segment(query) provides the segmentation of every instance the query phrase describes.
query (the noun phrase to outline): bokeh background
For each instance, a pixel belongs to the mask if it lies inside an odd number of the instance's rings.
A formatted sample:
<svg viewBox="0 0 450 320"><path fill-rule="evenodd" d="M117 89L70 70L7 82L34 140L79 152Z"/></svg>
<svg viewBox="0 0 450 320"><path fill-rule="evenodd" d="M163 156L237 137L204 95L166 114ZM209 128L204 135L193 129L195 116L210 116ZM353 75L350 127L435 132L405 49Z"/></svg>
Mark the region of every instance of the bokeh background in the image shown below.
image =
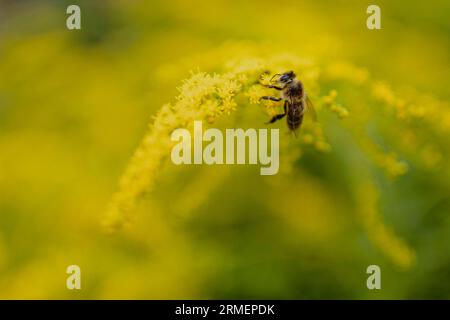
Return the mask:
<svg viewBox="0 0 450 320"><path fill-rule="evenodd" d="M419 1L293 1L239 0L105 1L4 1L0 1L0 299L85 299L270 298L303 299L327 298L371 299L450 298L450 167L448 163L450 123L448 79L449 71L450 2L445 0ZM239 53L257 55L260 50L270 56L270 50L316 61L319 69L330 75L317 83L317 98L336 90L338 104L348 111L348 118L339 119L316 99L320 122L330 150L321 153L286 134L285 122L276 123L288 150L301 150L288 168L273 177L261 177L255 166L172 168L169 162L161 168L152 191L142 198L130 224L115 233L107 232L100 223L122 173L157 111L166 103L175 101L177 89L192 71L221 72L228 59ZM232 123L242 127L262 126L269 117L257 104L236 111ZM66 30L66 6L77 3L82 9L82 31ZM371 31L366 28L366 7L374 2L382 8L382 30ZM82 290L66 290L66 266L77 263L82 270ZM366 286L366 268L373 263L382 269L382 290L369 291Z"/></svg>

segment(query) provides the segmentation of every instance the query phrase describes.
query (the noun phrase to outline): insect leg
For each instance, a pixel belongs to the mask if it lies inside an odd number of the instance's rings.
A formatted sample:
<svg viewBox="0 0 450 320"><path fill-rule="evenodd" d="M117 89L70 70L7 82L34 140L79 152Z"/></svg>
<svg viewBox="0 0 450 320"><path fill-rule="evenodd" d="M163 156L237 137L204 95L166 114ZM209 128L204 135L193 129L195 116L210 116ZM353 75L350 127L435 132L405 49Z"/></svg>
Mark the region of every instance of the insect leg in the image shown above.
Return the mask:
<svg viewBox="0 0 450 320"><path fill-rule="evenodd" d="M259 100L267 100L276 101L280 101L283 99L279 98L270 96L263 96L259 98L261 99Z"/></svg>
<svg viewBox="0 0 450 320"><path fill-rule="evenodd" d="M283 88L273 85L263 85L268 88L272 88L278 90L283 90Z"/></svg>
<svg viewBox="0 0 450 320"><path fill-rule="evenodd" d="M276 122L276 121L282 119L285 115L286 117L287 111L286 107L287 105L287 101L285 101L284 104L284 113L282 114L278 114L272 117L270 121L265 124L270 124Z"/></svg>

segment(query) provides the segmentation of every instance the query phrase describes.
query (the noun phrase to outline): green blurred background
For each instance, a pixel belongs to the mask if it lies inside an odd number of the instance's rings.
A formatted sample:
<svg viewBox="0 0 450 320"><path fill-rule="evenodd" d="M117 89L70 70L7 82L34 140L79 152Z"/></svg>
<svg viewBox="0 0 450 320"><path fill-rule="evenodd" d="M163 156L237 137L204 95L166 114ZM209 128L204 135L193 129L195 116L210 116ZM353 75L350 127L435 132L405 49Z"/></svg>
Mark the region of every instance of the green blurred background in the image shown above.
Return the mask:
<svg viewBox="0 0 450 320"><path fill-rule="evenodd" d="M421 1L267 1L263 0L76 1L82 11L82 30L66 30L66 8L75 1L4 1L0 1L0 298L79 299L128 298L132 299L221 298L277 298L296 299L337 298L363 299L450 298L450 182L448 129L435 129L433 123L411 122L406 125L385 118L382 106L367 93L336 81L323 90L337 89L352 118L346 125L318 114L332 149L327 155L306 150L289 173L271 178L259 176L255 167L165 169L154 191L142 200L134 222L127 229L108 235L99 224L120 176L155 113L164 103L173 101L182 80L193 71L219 72L227 59L226 46L231 43L249 47L268 46L325 62L346 61L368 70L374 79L382 79L409 100L429 101L436 106L430 118L449 115L449 68L450 2L445 0ZM408 173L394 179L372 163L358 145L351 129L361 121L357 106L372 109L367 133L387 150L393 150L409 167ZM409 250L407 263L398 263L396 242L381 244L371 238L371 224L360 217L371 213L370 203L374 201L382 221ZM82 269L82 290L66 290L66 266L77 263ZM366 7L373 3L381 6L382 30L371 31L366 28ZM382 269L382 290L369 291L366 286L366 268L373 263ZM241 119L240 126L260 125L268 118L263 114ZM408 149L401 138L413 132L421 143ZM431 148L434 155L420 159L421 150ZM361 171L370 175L368 188Z"/></svg>

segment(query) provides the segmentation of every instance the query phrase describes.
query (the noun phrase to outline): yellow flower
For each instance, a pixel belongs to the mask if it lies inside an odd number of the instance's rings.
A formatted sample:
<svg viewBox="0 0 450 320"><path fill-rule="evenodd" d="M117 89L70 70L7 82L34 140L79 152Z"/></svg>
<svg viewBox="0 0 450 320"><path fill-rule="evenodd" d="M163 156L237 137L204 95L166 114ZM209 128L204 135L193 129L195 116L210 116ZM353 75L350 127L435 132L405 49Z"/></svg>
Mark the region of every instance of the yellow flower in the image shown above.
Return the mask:
<svg viewBox="0 0 450 320"><path fill-rule="evenodd" d="M378 249L384 254L396 265L401 268L408 269L414 264L416 257L415 251L408 246L403 240L398 237L392 229L384 223L381 215L377 208L378 196L376 189L371 182L366 182L360 186L357 193L359 206L358 207L360 218L367 233L369 238Z"/></svg>
<svg viewBox="0 0 450 320"><path fill-rule="evenodd" d="M338 115L338 117L342 119L348 117L349 113L347 109L341 106L340 104L336 103L337 93L338 92L334 89L330 91L328 95L327 95L322 98L323 102L323 105L327 108L332 112Z"/></svg>
<svg viewBox="0 0 450 320"><path fill-rule="evenodd" d="M203 119L210 121L223 114L228 114L235 110L236 104L233 99L236 93L241 89L241 85L235 80L230 79L230 75L222 76L203 73L195 73L179 87L180 94L177 96L175 105L165 104L155 117L153 122L130 161L120 180L118 190L114 195L108 209L104 223L108 228L113 230L121 227L129 221L133 212L136 208L138 200L153 187L157 174L170 151L173 144L170 139L171 132L178 127L185 127L190 128L194 120Z"/></svg>

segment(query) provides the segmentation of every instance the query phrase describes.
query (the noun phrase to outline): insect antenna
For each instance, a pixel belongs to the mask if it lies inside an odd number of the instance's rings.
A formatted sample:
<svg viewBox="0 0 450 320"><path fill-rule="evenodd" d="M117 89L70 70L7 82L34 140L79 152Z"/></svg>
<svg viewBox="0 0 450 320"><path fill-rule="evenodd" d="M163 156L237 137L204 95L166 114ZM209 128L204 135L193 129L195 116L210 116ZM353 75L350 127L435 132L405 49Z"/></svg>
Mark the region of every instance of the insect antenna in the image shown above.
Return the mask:
<svg viewBox="0 0 450 320"><path fill-rule="evenodd" d="M274 74L270 80L270 82L273 82L273 80L276 76L280 76L282 74L275 74L275 76Z"/></svg>

